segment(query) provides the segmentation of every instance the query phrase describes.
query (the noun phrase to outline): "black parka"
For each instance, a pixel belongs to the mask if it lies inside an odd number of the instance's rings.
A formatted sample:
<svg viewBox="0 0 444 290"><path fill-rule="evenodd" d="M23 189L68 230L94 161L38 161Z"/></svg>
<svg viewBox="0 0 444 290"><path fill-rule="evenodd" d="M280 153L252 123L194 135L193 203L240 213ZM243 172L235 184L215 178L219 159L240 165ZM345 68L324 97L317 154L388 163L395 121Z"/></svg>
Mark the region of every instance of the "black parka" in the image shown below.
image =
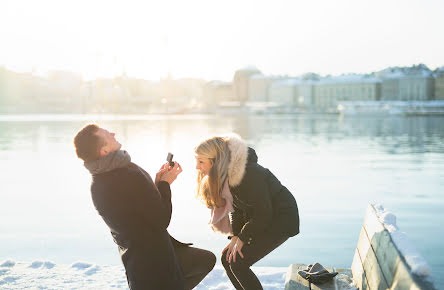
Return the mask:
<svg viewBox="0 0 444 290"><path fill-rule="evenodd" d="M159 182L157 187L147 172L131 162L128 166L94 175L91 187L92 200L96 209L110 229L113 238L118 247L126 272L129 285L131 289L163 289L168 290L184 289L184 279L174 251L174 246L187 246L171 238L167 231L172 211L170 184L164 181Z"/></svg>
<svg viewBox="0 0 444 290"><path fill-rule="evenodd" d="M295 198L287 188L281 184L279 180L267 169L257 163L258 159L254 149L248 147L248 157L244 175L239 185L230 188L233 198L233 205L234 211L231 215L232 226L234 235L239 237L243 242L249 244L253 243L257 236L267 232L272 232L279 235L291 237L299 233L299 217L297 204Z"/></svg>

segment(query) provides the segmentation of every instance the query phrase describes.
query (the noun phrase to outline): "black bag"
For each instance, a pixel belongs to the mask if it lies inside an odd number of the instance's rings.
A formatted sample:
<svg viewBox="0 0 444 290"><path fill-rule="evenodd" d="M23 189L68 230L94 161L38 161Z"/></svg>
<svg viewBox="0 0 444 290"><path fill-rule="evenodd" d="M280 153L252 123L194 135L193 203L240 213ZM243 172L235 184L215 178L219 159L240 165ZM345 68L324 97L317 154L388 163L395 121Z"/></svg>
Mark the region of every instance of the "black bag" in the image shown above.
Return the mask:
<svg viewBox="0 0 444 290"><path fill-rule="evenodd" d="M308 265L307 269L299 271L298 274L305 279L312 283L317 284L321 284L329 281L333 279L338 273L339 272L333 272L331 273L326 270L321 264L317 263L313 264ZM311 286L310 284L310 288L311 290Z"/></svg>

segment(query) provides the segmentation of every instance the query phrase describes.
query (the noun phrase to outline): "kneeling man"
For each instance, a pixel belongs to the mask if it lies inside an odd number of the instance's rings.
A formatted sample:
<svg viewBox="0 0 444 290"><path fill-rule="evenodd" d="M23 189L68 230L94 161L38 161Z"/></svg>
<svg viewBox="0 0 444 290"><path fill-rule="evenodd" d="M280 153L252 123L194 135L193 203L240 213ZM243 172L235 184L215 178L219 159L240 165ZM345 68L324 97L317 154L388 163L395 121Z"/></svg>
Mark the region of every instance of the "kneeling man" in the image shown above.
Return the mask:
<svg viewBox="0 0 444 290"><path fill-rule="evenodd" d="M192 289L213 269L216 259L214 254L205 250L191 247L172 238L166 230L170 222L172 211L170 184L175 180L182 170L181 166L176 162L173 168L165 163L157 173L154 182L146 171L132 162L128 153L121 149L121 145L115 138L115 134L92 124L79 131L74 139L74 143L77 156L83 160L85 166L92 175L91 193L94 206L109 228L115 242L118 246L119 252L126 271L127 278L130 289L150 289L161 290Z"/></svg>

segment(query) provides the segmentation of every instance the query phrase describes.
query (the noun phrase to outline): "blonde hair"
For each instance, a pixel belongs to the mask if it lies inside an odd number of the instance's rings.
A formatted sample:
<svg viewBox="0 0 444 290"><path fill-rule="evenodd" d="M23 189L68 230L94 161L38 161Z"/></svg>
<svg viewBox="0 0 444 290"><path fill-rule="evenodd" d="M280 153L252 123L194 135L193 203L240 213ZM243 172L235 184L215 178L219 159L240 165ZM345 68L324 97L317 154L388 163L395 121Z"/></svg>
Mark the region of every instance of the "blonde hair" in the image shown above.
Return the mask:
<svg viewBox="0 0 444 290"><path fill-rule="evenodd" d="M203 201L208 208L220 207L225 205L225 200L222 198L221 193L224 185L228 177L228 168L230 161L230 151L225 137L214 136L204 140L194 149L196 156L201 157L208 158L212 164L212 166L207 176L198 171L197 182L197 197Z"/></svg>

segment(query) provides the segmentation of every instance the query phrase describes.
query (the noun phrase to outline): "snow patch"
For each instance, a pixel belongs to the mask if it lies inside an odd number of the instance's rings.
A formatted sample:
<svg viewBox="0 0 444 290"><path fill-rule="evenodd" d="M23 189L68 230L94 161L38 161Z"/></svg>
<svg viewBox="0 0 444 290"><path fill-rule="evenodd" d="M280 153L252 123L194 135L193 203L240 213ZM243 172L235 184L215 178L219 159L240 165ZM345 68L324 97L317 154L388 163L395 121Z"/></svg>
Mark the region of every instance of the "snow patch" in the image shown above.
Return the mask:
<svg viewBox="0 0 444 290"><path fill-rule="evenodd" d="M0 285L4 285L10 283L12 283L20 279L19 277L13 276L8 276L6 277L1 280L0 281Z"/></svg>
<svg viewBox="0 0 444 290"><path fill-rule="evenodd" d="M85 272L84 274L89 276L97 273L101 268L98 266L96 265L90 268L86 271Z"/></svg>
<svg viewBox="0 0 444 290"><path fill-rule="evenodd" d="M78 270L86 269L92 266L92 264L91 263L83 262L76 262L71 265L72 268L80 269Z"/></svg>
<svg viewBox="0 0 444 290"><path fill-rule="evenodd" d="M0 276L1 276L9 272L11 270L9 269L5 268L7 269L0 269Z"/></svg>
<svg viewBox="0 0 444 290"><path fill-rule="evenodd" d="M417 275L426 277L431 275L431 269L425 260L422 256L414 246L405 233L400 231L396 224L396 216L388 211L380 204L375 204L377 205L373 205L376 211L376 214L379 220L384 226L390 234L397 248L404 257L412 272Z"/></svg>
<svg viewBox="0 0 444 290"><path fill-rule="evenodd" d="M33 261L29 267L29 268L33 268L35 269L43 267L47 269L52 269L55 265L54 263L47 261Z"/></svg>
<svg viewBox="0 0 444 290"><path fill-rule="evenodd" d="M8 260L4 261L1 265L0 263L0 267L14 267L15 265L15 261L11 260Z"/></svg>

